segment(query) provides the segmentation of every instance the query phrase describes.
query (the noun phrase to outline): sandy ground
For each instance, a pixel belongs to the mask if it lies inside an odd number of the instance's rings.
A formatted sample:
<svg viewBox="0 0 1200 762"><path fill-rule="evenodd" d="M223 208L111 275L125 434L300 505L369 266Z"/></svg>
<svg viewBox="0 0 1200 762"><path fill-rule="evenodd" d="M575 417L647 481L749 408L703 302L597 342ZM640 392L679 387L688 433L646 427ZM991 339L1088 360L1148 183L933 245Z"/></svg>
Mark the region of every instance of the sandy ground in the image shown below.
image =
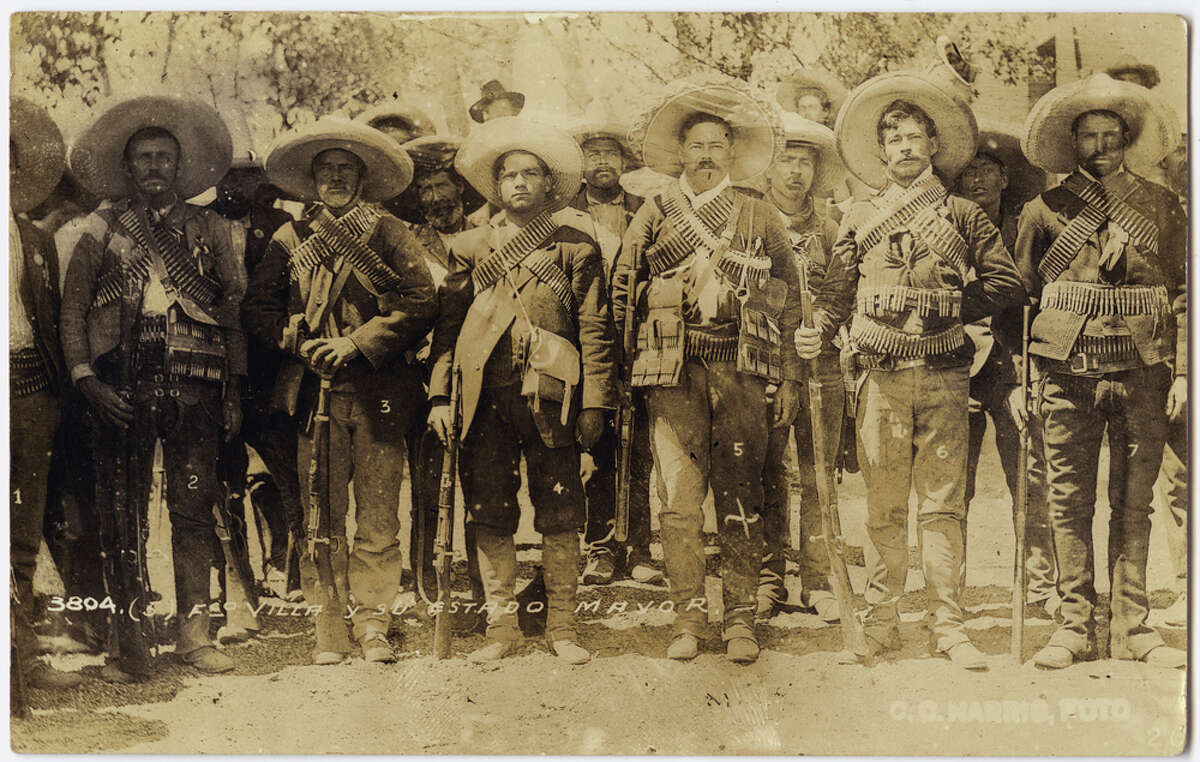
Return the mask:
<svg viewBox="0 0 1200 762"><path fill-rule="evenodd" d="M1080 664L1056 674L1016 665L1008 654L1011 621L1008 608L1012 536L1009 504L993 451L985 456L969 539L971 564L965 603L971 637L989 656L989 672L968 674L929 652L920 572L913 570L902 606L904 650L873 667L839 664L840 630L802 612L781 613L759 630L764 652L756 664L741 668L724 660L716 628L691 664L663 659L671 616L658 608L666 589L626 582L603 588L581 587L580 601L599 603L581 614L581 641L595 656L583 667L561 666L536 639L497 666L475 667L460 657L482 643L480 635L455 637L455 659L433 660L430 628L412 615L397 618L391 636L400 658L396 665L367 665L359 656L338 667L308 666L313 637L303 616L266 615L261 637L226 649L238 665L233 675L206 678L163 652L153 680L134 686L113 687L98 680L99 655L54 656L61 669L79 669L89 679L80 690L60 695L33 691L34 717L11 722L12 747L22 752L223 753L830 754L1167 754L1182 750L1186 732L1185 673L1108 660ZM1170 599L1171 569L1161 522L1156 514L1150 579L1156 624ZM843 521L850 543L864 544L862 480L852 476L842 485ZM1054 630L1050 619L1027 620L1027 658ZM1186 630L1160 628L1170 644L1186 648ZM1097 521L1098 568L1104 568L1104 521ZM522 576L530 577L537 550L522 551ZM850 570L856 589L862 590L866 570L857 565ZM518 540L533 542L537 537L525 526ZM799 593L797 577L788 577L791 593ZM626 602L625 613L611 607L615 601ZM710 576L710 593L720 584Z"/></svg>

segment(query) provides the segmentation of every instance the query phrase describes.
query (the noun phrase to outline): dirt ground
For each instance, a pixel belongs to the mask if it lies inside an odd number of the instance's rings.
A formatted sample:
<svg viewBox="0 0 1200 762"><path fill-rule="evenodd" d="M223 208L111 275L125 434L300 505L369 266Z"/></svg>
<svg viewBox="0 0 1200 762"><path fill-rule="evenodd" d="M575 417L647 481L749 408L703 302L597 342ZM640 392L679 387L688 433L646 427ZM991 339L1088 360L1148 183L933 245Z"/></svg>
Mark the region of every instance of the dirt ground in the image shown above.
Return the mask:
<svg viewBox="0 0 1200 762"><path fill-rule="evenodd" d="M912 570L902 606L904 649L872 667L840 663L841 630L799 610L779 614L759 630L763 651L757 663L743 668L725 661L716 627L693 663L678 663L663 658L672 616L659 608L667 589L629 582L580 589L581 613L580 641L595 657L577 668L559 665L540 640L529 640L517 655L487 668L468 664L461 656L483 643L481 635L454 637L455 658L439 661L431 656L431 628L411 613L397 618L390 636L400 658L394 665L366 664L359 656L338 667L309 666L312 631L303 615L265 614L260 637L226 649L238 666L232 675L205 677L163 652L150 682L116 687L99 680L100 655L81 654L51 657L60 668L80 670L87 680L78 691L60 694L32 691L33 718L11 721L11 748L20 752L224 753L458 753L686 755L711 754L1174 754L1182 750L1186 736L1186 673L1109 660L1089 662L1055 673L1036 670L1027 659L1054 631L1049 618L1027 620L1026 663L1018 667L1008 654L1011 621L1008 608L1012 550L1010 506L993 451L987 451L972 513L966 607L971 638L989 657L989 672L968 674L929 652L920 571ZM1151 562L1152 624L1160 624L1172 576L1161 519L1156 513ZM865 544L862 480L851 475L840 488L848 542ZM1187 648L1187 630L1159 627L1169 644ZM1097 568L1104 569L1105 521L1097 521ZM522 577L531 577L537 550L521 551ZM851 579L861 592L866 570L854 565ZM792 599L798 601L799 581L788 576ZM532 543L537 537L525 526L517 539ZM709 577L710 598L719 589L716 577ZM460 587L465 574L460 560L455 570Z"/></svg>

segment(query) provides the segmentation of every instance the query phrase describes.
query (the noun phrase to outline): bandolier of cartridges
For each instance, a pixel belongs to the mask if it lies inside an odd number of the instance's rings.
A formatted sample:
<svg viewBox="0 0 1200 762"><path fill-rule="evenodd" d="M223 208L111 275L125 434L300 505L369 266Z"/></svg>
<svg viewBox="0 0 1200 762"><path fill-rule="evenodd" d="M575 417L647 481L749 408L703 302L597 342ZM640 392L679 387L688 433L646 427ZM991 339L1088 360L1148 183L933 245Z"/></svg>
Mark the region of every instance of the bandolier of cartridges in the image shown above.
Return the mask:
<svg viewBox="0 0 1200 762"><path fill-rule="evenodd" d="M1170 313L1170 304L1166 288L1162 286L1125 286L1117 287L1074 282L1054 282L1043 287L1041 309L1058 309L1081 315L1097 316L1102 315L1151 315L1164 317Z"/></svg>
<svg viewBox="0 0 1200 762"><path fill-rule="evenodd" d="M10 394L15 398L25 397L50 387L50 378L45 363L36 348L28 347L10 352Z"/></svg>
<svg viewBox="0 0 1200 762"><path fill-rule="evenodd" d="M334 218L326 212L312 222L312 234L292 252L289 262L290 276L294 282L311 269L323 263L331 263L339 257L343 258L356 270L365 275L374 287L381 291L397 288L400 284L399 276L360 241L361 237L374 228L381 216L377 210L362 205L340 218Z"/></svg>
<svg viewBox="0 0 1200 762"><path fill-rule="evenodd" d="M857 319L851 322L850 337L855 346L864 352L877 353L904 360L914 359L950 353L962 347L965 341L965 333L961 323L957 323L942 331L926 334L909 334L876 322ZM866 355L860 357L865 359Z"/></svg>
<svg viewBox="0 0 1200 762"><path fill-rule="evenodd" d="M895 285L897 286L867 287L860 288L857 295L857 307L861 313L874 318L883 318L895 315L909 309L915 309L921 317L936 316L957 318L961 316L962 296L960 291L949 289L926 289Z"/></svg>

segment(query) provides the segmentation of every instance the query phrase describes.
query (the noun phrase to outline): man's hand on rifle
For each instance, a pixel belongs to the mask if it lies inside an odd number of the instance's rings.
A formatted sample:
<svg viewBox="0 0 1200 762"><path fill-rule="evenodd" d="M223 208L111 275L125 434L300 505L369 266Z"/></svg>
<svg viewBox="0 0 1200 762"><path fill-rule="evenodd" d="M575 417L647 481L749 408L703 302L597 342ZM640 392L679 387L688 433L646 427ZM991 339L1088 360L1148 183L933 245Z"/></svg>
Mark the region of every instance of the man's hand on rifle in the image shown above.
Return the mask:
<svg viewBox="0 0 1200 762"><path fill-rule="evenodd" d="M577 439L584 450L590 450L599 439L604 429L604 419L603 410L596 408L589 408L581 411L578 417L576 431Z"/></svg>
<svg viewBox="0 0 1200 762"><path fill-rule="evenodd" d="M1009 412L1017 426L1019 431L1023 431L1028 423L1028 411L1025 401L1025 394L1020 386L1012 386L1009 391L1006 397L1006 402Z"/></svg>
<svg viewBox="0 0 1200 762"><path fill-rule="evenodd" d="M1170 388L1167 403L1166 410L1169 420L1173 422L1179 419L1186 409L1188 388L1186 376L1177 376L1174 379Z"/></svg>
<svg viewBox="0 0 1200 762"><path fill-rule="evenodd" d="M77 384L79 390L104 422L122 429L127 429L133 420L134 410L131 404L123 399L110 385L103 382L95 376L89 376L79 380Z"/></svg>
<svg viewBox="0 0 1200 762"><path fill-rule="evenodd" d="M331 375L336 372L347 363L360 356L360 351L351 338L347 337L311 339L303 343L300 348L301 356L306 358L317 372Z"/></svg>
<svg viewBox="0 0 1200 762"><path fill-rule="evenodd" d="M427 421L429 425L433 430L444 447L448 445L450 432L453 425L453 414L450 406L446 401L432 405Z"/></svg>
<svg viewBox="0 0 1200 762"><path fill-rule="evenodd" d="M784 380L770 397L771 398L773 415L772 428L790 426L798 414L801 403L800 386L799 382L792 380Z"/></svg>
<svg viewBox="0 0 1200 762"><path fill-rule="evenodd" d="M822 341L821 333L819 329L812 327L801 326L796 332L794 338L796 350L801 359L808 360L815 359L819 354L821 349Z"/></svg>

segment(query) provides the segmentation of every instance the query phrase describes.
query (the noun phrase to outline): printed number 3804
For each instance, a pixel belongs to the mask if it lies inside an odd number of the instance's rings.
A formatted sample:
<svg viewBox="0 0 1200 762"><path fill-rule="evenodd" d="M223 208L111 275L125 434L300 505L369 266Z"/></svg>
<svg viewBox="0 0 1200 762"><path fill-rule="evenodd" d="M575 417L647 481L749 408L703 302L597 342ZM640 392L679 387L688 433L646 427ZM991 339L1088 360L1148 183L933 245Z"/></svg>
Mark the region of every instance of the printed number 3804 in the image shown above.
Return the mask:
<svg viewBox="0 0 1200 762"><path fill-rule="evenodd" d="M110 596L106 596L101 600L90 597L71 596L65 599L61 596L51 596L47 604L47 611L52 612L71 611L75 612L84 611L107 610L116 614L116 607Z"/></svg>

